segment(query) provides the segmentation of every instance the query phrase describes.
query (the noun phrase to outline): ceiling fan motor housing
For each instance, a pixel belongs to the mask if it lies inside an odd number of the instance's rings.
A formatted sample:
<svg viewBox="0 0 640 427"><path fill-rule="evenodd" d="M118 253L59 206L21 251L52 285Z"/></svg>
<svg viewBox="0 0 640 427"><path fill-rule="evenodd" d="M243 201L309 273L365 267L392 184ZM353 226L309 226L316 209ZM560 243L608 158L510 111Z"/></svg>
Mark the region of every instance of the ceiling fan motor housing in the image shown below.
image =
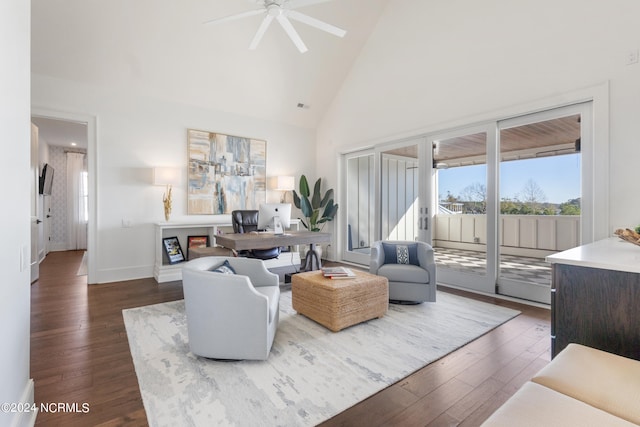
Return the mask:
<svg viewBox="0 0 640 427"><path fill-rule="evenodd" d="M275 18L276 17L282 14L282 6L276 3L272 3L266 6L268 15L269 15Z"/></svg>

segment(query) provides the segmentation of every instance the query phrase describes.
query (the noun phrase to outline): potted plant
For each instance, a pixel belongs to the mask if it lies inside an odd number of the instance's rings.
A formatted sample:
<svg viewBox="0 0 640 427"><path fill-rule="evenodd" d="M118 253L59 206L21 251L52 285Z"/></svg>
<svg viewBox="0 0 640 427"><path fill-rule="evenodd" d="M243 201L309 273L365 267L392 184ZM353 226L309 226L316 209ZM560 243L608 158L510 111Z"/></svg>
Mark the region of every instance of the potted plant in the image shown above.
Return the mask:
<svg viewBox="0 0 640 427"><path fill-rule="evenodd" d="M335 204L333 198L333 189L328 189L322 196L321 189L321 177L316 181L313 190L311 194L306 175L301 175L299 186L300 196L294 189L293 194L294 205L301 210L305 218L299 218L305 228L310 231L317 232L321 231L326 223L333 220L338 210L338 204Z"/></svg>

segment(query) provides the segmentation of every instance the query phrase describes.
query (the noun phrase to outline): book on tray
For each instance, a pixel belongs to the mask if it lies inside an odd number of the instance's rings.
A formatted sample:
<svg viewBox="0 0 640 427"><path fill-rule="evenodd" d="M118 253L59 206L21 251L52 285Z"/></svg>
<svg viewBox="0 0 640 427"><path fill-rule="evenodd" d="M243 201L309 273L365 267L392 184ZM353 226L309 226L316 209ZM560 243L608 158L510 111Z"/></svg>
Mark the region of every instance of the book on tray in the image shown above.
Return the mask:
<svg viewBox="0 0 640 427"><path fill-rule="evenodd" d="M352 278L356 277L355 273L351 269L343 267L326 267L322 269L323 275L328 278L335 279L345 279Z"/></svg>

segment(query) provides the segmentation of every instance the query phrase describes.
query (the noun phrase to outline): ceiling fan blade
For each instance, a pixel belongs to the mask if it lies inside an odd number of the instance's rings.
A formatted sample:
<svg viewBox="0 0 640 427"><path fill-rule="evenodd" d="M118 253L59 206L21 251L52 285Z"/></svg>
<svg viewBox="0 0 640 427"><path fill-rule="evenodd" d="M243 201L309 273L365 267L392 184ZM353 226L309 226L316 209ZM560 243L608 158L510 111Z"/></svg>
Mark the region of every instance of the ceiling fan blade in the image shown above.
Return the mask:
<svg viewBox="0 0 640 427"><path fill-rule="evenodd" d="M276 18L294 44L302 54L308 50L304 43L288 19L280 13Z"/></svg>
<svg viewBox="0 0 640 427"><path fill-rule="evenodd" d="M293 9L294 8L299 8L308 6L327 2L332 1L333 0L292 0L288 3L288 7Z"/></svg>
<svg viewBox="0 0 640 427"><path fill-rule="evenodd" d="M244 18L261 14L267 11L263 8L259 8L261 9L256 9L220 18L213 19L205 22L202 24L217 24Z"/></svg>
<svg viewBox="0 0 640 427"><path fill-rule="evenodd" d="M256 49L258 45L265 33L269 26L273 20L273 16L268 14L267 14L258 29L249 47L250 51Z"/></svg>
<svg viewBox="0 0 640 427"><path fill-rule="evenodd" d="M288 17L295 20L316 28L325 31L338 37L344 37L346 31L342 29L332 25L296 11L294 10L290 10L286 12Z"/></svg>

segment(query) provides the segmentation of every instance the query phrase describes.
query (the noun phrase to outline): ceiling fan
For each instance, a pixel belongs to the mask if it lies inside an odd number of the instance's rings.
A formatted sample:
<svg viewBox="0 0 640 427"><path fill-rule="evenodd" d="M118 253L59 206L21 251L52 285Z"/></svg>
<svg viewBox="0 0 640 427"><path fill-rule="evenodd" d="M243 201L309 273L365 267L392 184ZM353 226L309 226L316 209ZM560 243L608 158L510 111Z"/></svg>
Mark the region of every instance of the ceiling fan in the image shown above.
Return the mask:
<svg viewBox="0 0 640 427"><path fill-rule="evenodd" d="M332 0L250 0L263 6L257 9L207 21L203 24L217 24L262 14L266 14L249 46L251 50L256 48L267 30L274 19L280 24L286 33L301 53L305 53L308 49L291 23L290 19L300 22L324 31L339 37L343 37L347 31L294 10L295 9L315 4L327 2Z"/></svg>

